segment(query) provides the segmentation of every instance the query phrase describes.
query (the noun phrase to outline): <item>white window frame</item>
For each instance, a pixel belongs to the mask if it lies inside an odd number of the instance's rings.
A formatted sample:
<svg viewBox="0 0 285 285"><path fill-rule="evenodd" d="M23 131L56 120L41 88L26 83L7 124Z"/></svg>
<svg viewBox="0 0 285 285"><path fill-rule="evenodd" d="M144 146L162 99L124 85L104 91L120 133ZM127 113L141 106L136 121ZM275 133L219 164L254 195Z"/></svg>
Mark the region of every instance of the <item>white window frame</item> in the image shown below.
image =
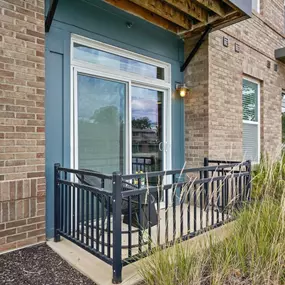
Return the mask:
<svg viewBox="0 0 285 285"><path fill-rule="evenodd" d="M255 84L257 84L257 105L258 103L257 109L258 115L257 122L247 120L243 120L243 124L248 124L257 125L258 133L258 144L257 142L258 148L258 161L252 161L252 163L257 164L260 162L261 150L261 144L260 133L261 135L260 122L261 117L260 110L261 112L260 103L260 81L257 80L247 76L243 76L243 80L246 80Z"/></svg>
<svg viewBox="0 0 285 285"><path fill-rule="evenodd" d="M262 0L257 0L257 7L255 8L256 7L252 7L253 10L259 13L260 13L260 7L261 5L260 1Z"/></svg>
<svg viewBox="0 0 285 285"><path fill-rule="evenodd" d="M136 86L158 90L163 92L165 97L165 102L163 119L164 129L163 138L165 143L163 155L164 163L163 170L168 170L172 168L172 137L171 86L171 64L167 63L129 51L78 35L72 34L71 37L71 89L70 106L71 110L70 115L70 152L71 158L70 162L73 169L78 167L77 133L76 112L77 101L75 88L76 89L77 82L73 82L78 72L87 74L125 82L128 84L126 103L127 109L127 118L129 125L127 133L127 147L131 149L132 137L130 133L131 129L131 103L131 87ZM164 80L152 78L129 72L119 70L115 70L109 67L103 66L99 64L89 63L82 60L75 59L73 55L73 49L74 43L78 43L88 47L100 50L149 64L163 68L165 78ZM126 160L128 161L126 169L127 173L131 173L132 155L127 154Z"/></svg>

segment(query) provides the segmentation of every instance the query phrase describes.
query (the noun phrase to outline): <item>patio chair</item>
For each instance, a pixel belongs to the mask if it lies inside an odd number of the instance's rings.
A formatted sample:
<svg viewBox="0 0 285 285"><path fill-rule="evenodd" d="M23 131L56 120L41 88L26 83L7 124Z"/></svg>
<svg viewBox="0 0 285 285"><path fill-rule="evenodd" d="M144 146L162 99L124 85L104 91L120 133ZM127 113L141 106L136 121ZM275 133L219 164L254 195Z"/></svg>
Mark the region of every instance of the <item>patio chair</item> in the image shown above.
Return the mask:
<svg viewBox="0 0 285 285"><path fill-rule="evenodd" d="M157 225L158 221L157 214L154 203L156 202L152 195L150 204L148 201L150 199L142 199L141 207L142 215L142 219L139 225L138 220L139 205L137 199L132 198L131 203L131 220L132 226L136 227L140 227L144 229L150 225L151 227ZM101 178L97 177L96 174L97 172L99 174L101 172L92 171L95 175L76 174L76 175L80 182L86 185L95 187L97 188L101 188ZM128 199L124 198L122 201L122 213L124 216L123 222L129 224L129 214ZM121 191L133 190L137 190L138 188L137 186L126 181L122 181L123 186ZM103 199L106 202L106 198L103 194L97 196L102 205ZM104 191L112 194L111 182L109 187L104 188ZM112 203L109 208L110 212L113 213ZM104 202L105 210L107 212L107 203ZM104 226L108 216L105 213L105 217ZM84 171L91 171L86 169L81 169Z"/></svg>

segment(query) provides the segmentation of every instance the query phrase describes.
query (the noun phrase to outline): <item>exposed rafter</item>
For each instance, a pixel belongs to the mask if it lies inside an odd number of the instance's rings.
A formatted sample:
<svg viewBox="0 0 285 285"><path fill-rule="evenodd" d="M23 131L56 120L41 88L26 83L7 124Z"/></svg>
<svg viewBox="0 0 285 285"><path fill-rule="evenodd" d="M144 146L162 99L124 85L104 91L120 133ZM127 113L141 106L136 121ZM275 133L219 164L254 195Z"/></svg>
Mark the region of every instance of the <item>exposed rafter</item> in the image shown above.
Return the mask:
<svg viewBox="0 0 285 285"><path fill-rule="evenodd" d="M222 17L224 17L226 13L224 7L223 8L224 3L220 0L195 0L198 3L202 5L208 9L212 11L218 15ZM188 2L192 2L193 0L188 0Z"/></svg>
<svg viewBox="0 0 285 285"><path fill-rule="evenodd" d="M181 30L177 26L177 25L153 13L151 13L147 10L136 4L132 3L127 0L104 0L104 1L121 9L133 14L150 22L154 23L154 24L172 32L177 33Z"/></svg>
<svg viewBox="0 0 285 285"><path fill-rule="evenodd" d="M247 0L102 0L127 12L142 18L158 26L184 37L199 35L203 33L208 25L211 25L212 30L229 25L231 23L246 19L250 16L249 10L250 12L251 7L250 3L247 3ZM238 1L244 1L241 9Z"/></svg>
<svg viewBox="0 0 285 285"><path fill-rule="evenodd" d="M159 0L142 0L144 1L138 0L130 0L130 2L132 2L164 18L176 24L181 27L185 28L186 29L191 29L192 25L192 23L189 18L185 14L180 12L176 9L169 5L163 1Z"/></svg>
<svg viewBox="0 0 285 285"><path fill-rule="evenodd" d="M206 23L207 21L207 12L200 6L195 3L191 0L189 2L189 0L185 2L185 0L164 0L164 2L165 2L180 10L188 15L201 22Z"/></svg>

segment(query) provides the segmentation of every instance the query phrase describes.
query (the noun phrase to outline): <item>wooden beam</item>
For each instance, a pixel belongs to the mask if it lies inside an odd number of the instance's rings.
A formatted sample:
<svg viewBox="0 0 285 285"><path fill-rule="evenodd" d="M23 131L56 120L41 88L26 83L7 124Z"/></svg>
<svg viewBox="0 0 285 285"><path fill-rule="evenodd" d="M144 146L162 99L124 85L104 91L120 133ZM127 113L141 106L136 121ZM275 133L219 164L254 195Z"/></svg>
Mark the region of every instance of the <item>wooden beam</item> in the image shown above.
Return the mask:
<svg viewBox="0 0 285 285"><path fill-rule="evenodd" d="M132 2L164 18L178 25L179 26L184 28L188 30L192 28L192 23L188 17L183 13L174 8L163 1L159 0L130 0L130 2Z"/></svg>
<svg viewBox="0 0 285 285"><path fill-rule="evenodd" d="M195 0L198 3L210 10L214 12L218 15L222 17L224 17L226 13L221 0ZM191 1L193 1L194 0L190 0ZM187 1L189 2L189 0L188 0Z"/></svg>
<svg viewBox="0 0 285 285"><path fill-rule="evenodd" d="M205 23L207 22L207 11L200 6L193 2L193 0L162 0L165 2L180 10L194 18L199 21Z"/></svg>
<svg viewBox="0 0 285 285"><path fill-rule="evenodd" d="M127 0L103 0L107 3L125 11L129 13L137 16L158 26L174 33L177 33L182 30L175 24L153 13L152 13L145 9L137 5L132 3Z"/></svg>

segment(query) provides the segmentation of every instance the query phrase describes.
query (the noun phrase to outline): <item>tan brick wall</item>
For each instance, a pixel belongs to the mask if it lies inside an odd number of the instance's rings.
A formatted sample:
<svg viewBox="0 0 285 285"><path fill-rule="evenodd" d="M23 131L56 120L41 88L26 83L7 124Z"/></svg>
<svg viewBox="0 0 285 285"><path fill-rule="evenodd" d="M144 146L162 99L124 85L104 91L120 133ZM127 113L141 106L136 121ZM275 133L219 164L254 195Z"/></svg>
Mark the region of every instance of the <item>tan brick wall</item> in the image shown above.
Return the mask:
<svg viewBox="0 0 285 285"><path fill-rule="evenodd" d="M198 100L190 104L186 103L185 112L192 113L198 108L208 108L207 120L208 124L204 129L208 133L208 140L204 144L208 147L200 157L201 162L204 154L208 153L209 157L213 159L242 159L242 80L245 75L261 82L261 151L274 156L281 145L281 90L285 88L285 64L275 60L274 51L278 48L285 47L284 28L284 0L261 0L261 14L254 13L251 19L236 24L210 34L207 48L203 47L204 55L208 55L209 65L203 71L208 74L208 85L203 88L208 90L208 96L204 96L205 101L201 102L201 98L196 98L195 88L188 100ZM186 149L186 160L200 159L193 155L194 151L192 146L199 143L195 135L186 133L186 140L193 140ZM201 123L186 117L185 125L194 129ZM197 68L195 61L200 60L195 58L189 67L188 74L195 74ZM196 86L204 85L204 75L200 81L195 78ZM223 37L227 37L229 41L229 47L223 47ZM193 78L185 77L187 85L191 86ZM235 52L235 43L240 45L240 53ZM274 64L278 64L278 72L274 71ZM267 68L267 61L270 61L271 67ZM198 74L203 72L198 68ZM203 134L206 140L207 135Z"/></svg>
<svg viewBox="0 0 285 285"><path fill-rule="evenodd" d="M190 94L184 98L185 110L185 160L187 164L187 167L198 166L203 162L203 157L208 156L208 120L209 122L208 113L208 95L209 75L208 68L209 64L208 43L206 40L203 44L185 71L184 78L187 87L190 88ZM187 39L185 42L185 57L187 57L197 41L197 39Z"/></svg>
<svg viewBox="0 0 285 285"><path fill-rule="evenodd" d="M45 165L44 100L44 69L45 65L44 58L44 0L0 0L0 7L0 141L0 252L45 240L45 181L44 177Z"/></svg>

